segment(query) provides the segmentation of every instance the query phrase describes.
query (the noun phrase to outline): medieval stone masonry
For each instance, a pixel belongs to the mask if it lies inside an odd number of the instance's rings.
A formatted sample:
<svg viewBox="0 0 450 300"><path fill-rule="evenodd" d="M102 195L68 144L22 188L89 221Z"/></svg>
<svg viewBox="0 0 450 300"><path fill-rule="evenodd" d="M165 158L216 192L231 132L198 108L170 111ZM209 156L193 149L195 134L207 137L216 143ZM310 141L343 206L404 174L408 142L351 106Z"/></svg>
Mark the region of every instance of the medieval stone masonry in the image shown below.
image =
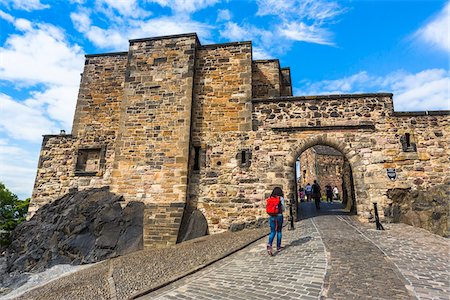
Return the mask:
<svg viewBox="0 0 450 300"><path fill-rule="evenodd" d="M131 40L128 52L87 55L71 134L50 135L44 136L30 210L30 216L40 207L71 191L106 186L114 193L124 196L124 202L137 201L144 203L144 246L164 246L176 243L182 221L195 209L206 217L209 233L258 224L259 220L266 217L264 199L275 186L282 186L289 201L296 198L295 164L302 152L315 145L331 146L342 153L349 171L354 198L352 204L362 220L373 218L373 201L379 204L382 220L387 220L400 204L388 197L390 191L397 188L432 192L434 188L444 186L447 196L450 170L448 141L450 125L448 111L410 112L394 112L393 95L388 93L308 96L292 96L290 68L281 68L278 60L252 60L252 42L201 45L195 33L162 37ZM445 235L449 232L445 213L436 216L431 203L429 209L418 212L416 225ZM387 168L395 169L396 179L388 179Z"/></svg>

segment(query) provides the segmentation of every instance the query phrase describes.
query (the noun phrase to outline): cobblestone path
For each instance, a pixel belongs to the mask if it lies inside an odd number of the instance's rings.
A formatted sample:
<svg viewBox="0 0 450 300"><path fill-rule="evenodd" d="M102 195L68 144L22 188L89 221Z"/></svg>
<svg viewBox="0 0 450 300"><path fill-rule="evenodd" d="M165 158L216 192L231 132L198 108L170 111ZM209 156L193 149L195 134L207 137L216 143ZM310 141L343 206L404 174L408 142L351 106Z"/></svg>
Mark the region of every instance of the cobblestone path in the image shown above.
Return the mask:
<svg viewBox="0 0 450 300"><path fill-rule="evenodd" d="M353 218L344 214L339 203L322 203L322 210L317 214L312 203L304 203L302 207L302 220L297 222L295 231L283 230L283 243L286 249L272 257L268 256L265 249L267 238L262 239L233 255L200 271L145 296L141 299L450 299L449 265L449 255L450 245L447 239L433 235L425 231L401 224L387 225L389 230L377 231L370 227L359 223Z"/></svg>
<svg viewBox="0 0 450 300"><path fill-rule="evenodd" d="M385 231L379 231L363 226L349 218L344 218L347 222L359 230L379 247L385 254L398 268L407 281L417 298L422 299L435 299L450 300L450 241L445 238L431 234L423 229L415 228L402 224L384 225L389 229Z"/></svg>
<svg viewBox="0 0 450 300"><path fill-rule="evenodd" d="M283 243L285 249L272 257L267 255L266 248L267 238L263 238L240 252L225 259L221 262L211 266L206 269L146 296L144 299L274 299L278 298L287 299L318 299L322 288L326 267L326 258L324 246L312 219L301 221L301 225L295 231L288 231L286 226L283 231Z"/></svg>

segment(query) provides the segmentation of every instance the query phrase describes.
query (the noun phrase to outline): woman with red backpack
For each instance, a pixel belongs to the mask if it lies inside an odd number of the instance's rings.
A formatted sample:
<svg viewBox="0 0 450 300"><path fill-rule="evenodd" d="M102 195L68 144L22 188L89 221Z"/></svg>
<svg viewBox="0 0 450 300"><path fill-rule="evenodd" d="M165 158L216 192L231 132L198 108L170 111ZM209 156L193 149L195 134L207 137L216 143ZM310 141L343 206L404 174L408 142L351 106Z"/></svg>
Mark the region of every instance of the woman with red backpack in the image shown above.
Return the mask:
<svg viewBox="0 0 450 300"><path fill-rule="evenodd" d="M273 241L276 233L277 237L277 252L282 251L281 242L282 236L283 216L283 212L285 208L284 203L284 195L282 189L279 187L275 187L272 192L271 196L266 200L266 212L270 215L269 219L269 223L271 231L269 235L269 239L267 247L268 254L271 256L273 255L272 248Z"/></svg>

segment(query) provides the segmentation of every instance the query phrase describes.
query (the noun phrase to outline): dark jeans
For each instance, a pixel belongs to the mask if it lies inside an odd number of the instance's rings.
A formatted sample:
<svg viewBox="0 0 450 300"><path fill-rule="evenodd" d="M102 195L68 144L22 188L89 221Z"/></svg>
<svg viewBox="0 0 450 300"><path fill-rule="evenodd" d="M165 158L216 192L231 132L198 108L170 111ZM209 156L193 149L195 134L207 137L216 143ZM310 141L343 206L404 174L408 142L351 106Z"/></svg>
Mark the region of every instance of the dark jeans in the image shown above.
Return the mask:
<svg viewBox="0 0 450 300"><path fill-rule="evenodd" d="M283 215L278 215L276 216L270 216L269 219L269 223L271 231L269 235L269 239L268 243L271 247L276 233L277 237L277 248L278 250L281 246L282 233L283 219Z"/></svg>
<svg viewBox="0 0 450 300"><path fill-rule="evenodd" d="M314 198L315 205L316 209L318 209L319 211L320 207L320 196L313 196Z"/></svg>

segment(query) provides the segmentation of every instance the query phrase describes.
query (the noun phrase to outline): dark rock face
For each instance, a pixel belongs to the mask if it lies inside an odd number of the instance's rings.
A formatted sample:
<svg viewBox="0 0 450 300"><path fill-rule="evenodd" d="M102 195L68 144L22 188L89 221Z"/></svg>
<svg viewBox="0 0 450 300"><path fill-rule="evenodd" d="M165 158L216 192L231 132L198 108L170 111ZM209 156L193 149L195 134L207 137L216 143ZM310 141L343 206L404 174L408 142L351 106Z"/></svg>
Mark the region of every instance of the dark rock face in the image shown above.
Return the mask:
<svg viewBox="0 0 450 300"><path fill-rule="evenodd" d="M208 224L206 219L202 212L196 209L192 211L187 219L186 226L180 230L180 236L179 241L182 242L196 238L204 236L208 234Z"/></svg>
<svg viewBox="0 0 450 300"><path fill-rule="evenodd" d="M450 190L448 186L441 185L424 190L418 189L419 190L403 189L397 188L388 190L387 195L393 202L390 206L386 207L384 213L385 217L388 222L400 222L422 228L442 236L449 236L449 208Z"/></svg>
<svg viewBox="0 0 450 300"><path fill-rule="evenodd" d="M81 264L97 262L112 257L143 249L143 203L137 202L131 202L123 210L120 203L124 198L109 192L107 187L82 191L68 194L55 201L44 206L29 220L19 225L14 231L12 237L13 241L7 252L7 271L11 273L32 272L39 272L58 264Z"/></svg>

